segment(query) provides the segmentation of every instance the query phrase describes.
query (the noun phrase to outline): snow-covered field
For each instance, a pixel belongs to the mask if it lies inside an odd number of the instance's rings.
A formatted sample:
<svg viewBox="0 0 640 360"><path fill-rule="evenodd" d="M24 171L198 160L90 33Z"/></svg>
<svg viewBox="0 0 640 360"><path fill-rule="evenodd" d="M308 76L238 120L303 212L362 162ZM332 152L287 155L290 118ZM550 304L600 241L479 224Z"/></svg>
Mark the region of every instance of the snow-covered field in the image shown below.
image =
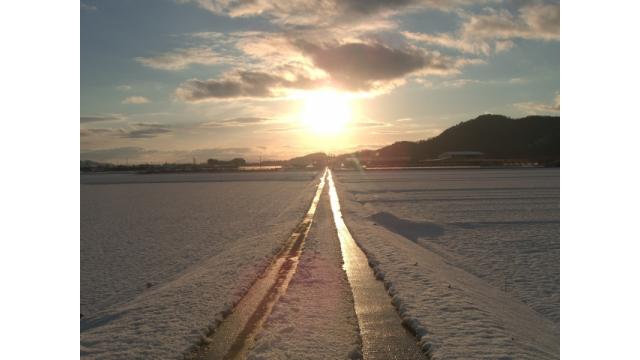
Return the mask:
<svg viewBox="0 0 640 360"><path fill-rule="evenodd" d="M139 175L127 174L81 175L81 356L88 358L179 358L191 346L237 301L290 234L307 210L315 191L318 173L313 172L276 172L268 173L188 174Z"/></svg>
<svg viewBox="0 0 640 360"><path fill-rule="evenodd" d="M559 253L559 169L499 170L451 170L403 171L335 172L345 220L356 240L365 251L394 296L394 300L408 324L422 335L422 342L435 358L559 358Z"/></svg>
<svg viewBox="0 0 640 360"><path fill-rule="evenodd" d="M406 325L418 335L421 347L435 359L499 358L552 359L559 357L560 296L559 283L559 169L483 170L444 170L333 172L344 218L352 234L387 287ZM277 172L269 173L185 174L142 175L126 174L82 175L81 183L81 356L90 359L180 358L229 312L289 237L307 211L318 184L318 172ZM358 357L360 338L351 290L342 266L340 249L326 191L322 196L295 274L286 293L276 303L250 354L251 358L335 358Z"/></svg>

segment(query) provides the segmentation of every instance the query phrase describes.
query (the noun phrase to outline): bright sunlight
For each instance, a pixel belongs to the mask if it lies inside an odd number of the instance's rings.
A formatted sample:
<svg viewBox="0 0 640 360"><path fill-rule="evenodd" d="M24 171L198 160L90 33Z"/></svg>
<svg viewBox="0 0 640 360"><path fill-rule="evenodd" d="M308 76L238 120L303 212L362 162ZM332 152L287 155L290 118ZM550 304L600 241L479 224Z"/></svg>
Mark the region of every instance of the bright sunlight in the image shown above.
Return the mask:
<svg viewBox="0 0 640 360"><path fill-rule="evenodd" d="M342 132L348 122L350 121L352 114L351 106L349 97L345 94L330 90L324 90L306 93L304 97L304 101L300 116L302 120L314 133L323 134L336 134Z"/></svg>

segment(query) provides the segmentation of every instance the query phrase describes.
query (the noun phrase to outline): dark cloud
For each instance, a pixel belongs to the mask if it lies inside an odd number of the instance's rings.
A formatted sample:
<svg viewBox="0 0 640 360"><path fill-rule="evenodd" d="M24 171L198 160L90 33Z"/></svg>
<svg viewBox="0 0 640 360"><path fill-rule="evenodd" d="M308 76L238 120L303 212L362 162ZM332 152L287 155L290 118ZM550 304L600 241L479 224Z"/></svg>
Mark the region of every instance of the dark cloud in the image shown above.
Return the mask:
<svg viewBox="0 0 640 360"><path fill-rule="evenodd" d="M444 73L454 70L457 62L449 58L436 53L427 53L421 50L413 48L396 49L380 44L350 43L333 46L320 46L301 40L294 42L298 48L310 57L315 65L328 73L335 84L349 90L369 90L376 85L376 82L393 80L402 78L407 75L419 71Z"/></svg>
<svg viewBox="0 0 640 360"><path fill-rule="evenodd" d="M153 138L165 134L170 133L171 129L164 125L156 123L134 123L128 128L120 128L116 129L112 128L85 128L81 129L81 136L86 137L96 135L104 135L115 136L123 138L137 139L146 138Z"/></svg>
<svg viewBox="0 0 640 360"><path fill-rule="evenodd" d="M124 131L121 135L121 137L126 138L153 138L163 134L170 133L171 130L164 128L148 128L144 129L140 129L136 130Z"/></svg>
<svg viewBox="0 0 640 360"><path fill-rule="evenodd" d="M214 80L208 80L204 81L195 79L189 80L180 85L176 92L177 97L186 101L198 101L213 98L263 97L269 97L273 96L271 88L279 84L282 79L264 73L250 72L242 72L239 77L234 79Z"/></svg>
<svg viewBox="0 0 640 360"><path fill-rule="evenodd" d="M424 74L447 74L456 71L463 63L438 53L429 53L417 48L394 48L378 43L353 43L326 45L318 45L305 40L298 39L289 41L297 53L309 59L316 69L310 69L290 64L274 68L273 72L240 70L230 74L223 78L206 80L192 79L181 84L176 90L176 97L184 101L195 102L216 99L249 98L268 98L282 96L287 90L296 89L308 90L323 87L328 85L350 91L369 91L381 88L396 80L401 80L408 75L417 73ZM323 78L312 78L305 74L312 70L322 70L327 75Z"/></svg>
<svg viewBox="0 0 640 360"><path fill-rule="evenodd" d="M367 1L357 0L343 0L341 1L337 1L336 3L343 13L351 14L368 15L394 10L399 10L409 5L419 3L419 1L413 0L371 0Z"/></svg>
<svg viewBox="0 0 640 360"><path fill-rule="evenodd" d="M176 91L176 96L180 99L185 101L194 102L212 99L247 98L249 97L258 98L265 98L278 96L280 90L291 88L312 88L317 82L311 79L305 78L300 76L292 80L288 79L284 76L258 71L239 71L229 78L218 80L214 79L210 80L201 80L195 79L189 80L181 84Z"/></svg>
<svg viewBox="0 0 640 360"><path fill-rule="evenodd" d="M85 116L81 116L80 121L82 123L96 122L107 121L111 121L122 120L123 118L122 116L113 114L111 115L107 115Z"/></svg>
<svg viewBox="0 0 640 360"><path fill-rule="evenodd" d="M146 138L153 138L165 134L170 133L171 129L161 124L155 123L135 123L133 129L120 129L119 136L125 138L137 139Z"/></svg>

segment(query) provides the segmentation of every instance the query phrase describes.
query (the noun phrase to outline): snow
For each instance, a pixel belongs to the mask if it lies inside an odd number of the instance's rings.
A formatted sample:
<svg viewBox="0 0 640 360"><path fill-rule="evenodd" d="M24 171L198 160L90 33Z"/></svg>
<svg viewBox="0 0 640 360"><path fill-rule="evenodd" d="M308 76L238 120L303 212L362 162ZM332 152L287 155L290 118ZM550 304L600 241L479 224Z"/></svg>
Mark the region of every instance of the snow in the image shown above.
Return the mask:
<svg viewBox="0 0 640 360"><path fill-rule="evenodd" d="M239 299L287 238L305 213L312 199L317 182L317 172L275 172L268 173L135 175L131 174L88 175L81 177L81 356L90 359L145 358L179 358L210 329L214 327Z"/></svg>
<svg viewBox="0 0 640 360"><path fill-rule="evenodd" d="M325 190L322 196L313 222L306 240L297 270L285 294L275 306L248 359L331 359L360 358L360 338L358 332L358 325L351 290L345 273L342 268L342 258L339 241L335 229L329 203L328 195Z"/></svg>
<svg viewBox="0 0 640 360"><path fill-rule="evenodd" d="M334 172L346 222L355 239L367 254L379 277L383 279L406 324L420 335L423 348L434 358L559 358L559 169L503 170L477 170L460 170Z"/></svg>

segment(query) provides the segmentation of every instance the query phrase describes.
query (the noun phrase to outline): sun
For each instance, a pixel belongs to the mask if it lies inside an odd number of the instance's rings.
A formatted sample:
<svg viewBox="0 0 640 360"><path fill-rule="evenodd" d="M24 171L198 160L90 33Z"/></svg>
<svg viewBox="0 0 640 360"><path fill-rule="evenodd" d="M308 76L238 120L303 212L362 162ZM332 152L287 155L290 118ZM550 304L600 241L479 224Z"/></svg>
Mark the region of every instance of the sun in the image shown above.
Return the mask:
<svg viewBox="0 0 640 360"><path fill-rule="evenodd" d="M346 94L337 92L332 90L320 90L306 93L303 98L303 104L300 116L304 124L314 133L327 135L336 134L343 132L347 123L351 120L352 112L350 99Z"/></svg>

